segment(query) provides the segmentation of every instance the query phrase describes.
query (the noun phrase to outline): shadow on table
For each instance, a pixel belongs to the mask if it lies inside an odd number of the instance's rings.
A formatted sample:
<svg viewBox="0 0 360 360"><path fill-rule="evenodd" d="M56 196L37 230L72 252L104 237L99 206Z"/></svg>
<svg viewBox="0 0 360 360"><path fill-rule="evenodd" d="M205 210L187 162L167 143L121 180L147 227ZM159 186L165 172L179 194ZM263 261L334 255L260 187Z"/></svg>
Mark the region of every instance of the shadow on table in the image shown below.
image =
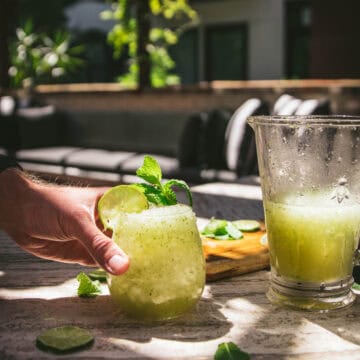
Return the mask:
<svg viewBox="0 0 360 360"><path fill-rule="evenodd" d="M1 328L9 331L20 330L24 331L31 330L34 334L50 327L69 325L79 326L100 333L101 337L106 339L106 337L133 340L141 343L148 342L154 337L162 339L190 342L204 341L223 336L228 332L232 325L223 315L220 311L220 306L208 299L201 299L196 308L181 317L172 320L155 322L143 322L126 317L122 311L114 305L110 297L105 295L94 298L83 298L75 297L51 299L0 299L1 317Z"/></svg>

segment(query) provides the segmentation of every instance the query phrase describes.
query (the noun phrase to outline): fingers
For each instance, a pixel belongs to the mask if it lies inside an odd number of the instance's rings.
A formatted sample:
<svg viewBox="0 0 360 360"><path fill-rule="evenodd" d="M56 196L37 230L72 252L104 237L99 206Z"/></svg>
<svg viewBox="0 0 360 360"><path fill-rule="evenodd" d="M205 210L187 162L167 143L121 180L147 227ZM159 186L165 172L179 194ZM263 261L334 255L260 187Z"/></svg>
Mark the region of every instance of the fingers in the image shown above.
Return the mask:
<svg viewBox="0 0 360 360"><path fill-rule="evenodd" d="M126 254L109 238L100 231L95 224L89 221L80 221L77 237L87 249L88 251L101 267L105 269L106 271L115 275L119 275L125 272L129 266L129 260Z"/></svg>
<svg viewBox="0 0 360 360"><path fill-rule="evenodd" d="M93 219L96 219L98 215L97 212L97 204L102 195L110 188L108 187L82 187L84 188L78 187L72 187L66 186L68 187L59 187L56 192L63 191L64 196L69 197L71 202L75 202L77 204L81 204L88 208L91 215Z"/></svg>
<svg viewBox="0 0 360 360"><path fill-rule="evenodd" d="M22 233L9 233L9 234L21 248L30 253L43 259L52 260L68 263L75 263L87 266L98 266L97 262L93 258L84 246L79 241L75 240L60 242L35 238Z"/></svg>

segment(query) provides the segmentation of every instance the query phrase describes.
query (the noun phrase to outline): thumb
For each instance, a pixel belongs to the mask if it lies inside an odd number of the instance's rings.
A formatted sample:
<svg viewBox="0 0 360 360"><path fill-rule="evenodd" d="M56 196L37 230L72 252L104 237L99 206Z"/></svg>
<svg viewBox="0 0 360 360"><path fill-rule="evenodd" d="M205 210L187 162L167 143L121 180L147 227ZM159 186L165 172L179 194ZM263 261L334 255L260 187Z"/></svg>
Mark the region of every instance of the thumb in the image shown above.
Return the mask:
<svg viewBox="0 0 360 360"><path fill-rule="evenodd" d="M80 227L78 235L78 239L82 242L92 256L101 267L108 272L114 275L119 275L127 271L129 264L129 259L123 250L119 247L108 237L99 230L96 225L89 221L85 224L80 222Z"/></svg>

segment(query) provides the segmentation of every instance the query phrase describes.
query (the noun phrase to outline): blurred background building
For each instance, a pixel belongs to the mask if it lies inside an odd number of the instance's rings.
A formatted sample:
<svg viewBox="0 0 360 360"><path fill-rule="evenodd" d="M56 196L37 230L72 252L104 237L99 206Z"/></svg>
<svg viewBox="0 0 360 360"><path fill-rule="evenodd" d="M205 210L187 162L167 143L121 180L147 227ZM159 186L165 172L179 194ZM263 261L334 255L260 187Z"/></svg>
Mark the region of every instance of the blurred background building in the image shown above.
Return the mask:
<svg viewBox="0 0 360 360"><path fill-rule="evenodd" d="M166 2L159 0L0 0L0 147L24 163L39 166L55 166L54 173L88 176L90 171L105 172L130 175L134 173L142 153L157 154L166 162L169 177L188 178L195 182L222 179L217 170L231 170L231 179L256 171L255 143L246 119L250 114L315 115L341 114L360 115L360 49L358 45L360 0L188 0L173 0L168 3L187 14L185 21L173 13L165 17ZM244 136L237 138L232 153L237 160L236 169L225 160L233 116L240 113ZM123 151L129 159L123 163Z"/></svg>
<svg viewBox="0 0 360 360"><path fill-rule="evenodd" d="M360 0L345 0L341 2L333 0L191 0L190 4L198 12L199 18L198 24L184 32L177 45L171 47L169 51L176 63L176 72L180 75L182 84L194 84L202 81L225 80L252 80L269 79L360 78L360 49L358 42L360 31L360 23L357 18L360 13ZM64 77L62 82L113 82L115 78L125 70L127 58L114 59L112 47L107 43L107 35L115 22L100 20L100 12L111 8L111 2L103 0L24 0L10 1L4 0L9 4L7 9L3 5L0 14L3 25L1 30L2 34L32 18L34 29L47 32L61 28L69 30L75 43L84 45L84 66L69 77Z"/></svg>
<svg viewBox="0 0 360 360"><path fill-rule="evenodd" d="M190 2L200 16L200 25L184 33L178 44L170 50L177 65L177 70L184 84L202 81L223 80L292 79L309 78L360 78L360 48L357 43L360 33L360 24L357 17L360 12L360 2L356 0L345 0L341 2L333 0L194 0ZM105 43L106 35L112 26L111 22L106 22L99 19L99 13L108 6L103 1L83 0L66 7L65 12L67 19L66 26L77 35L78 40L88 45L87 55L91 65L84 77L84 81L111 81L115 72L121 70L121 64L114 64L112 60L112 52Z"/></svg>

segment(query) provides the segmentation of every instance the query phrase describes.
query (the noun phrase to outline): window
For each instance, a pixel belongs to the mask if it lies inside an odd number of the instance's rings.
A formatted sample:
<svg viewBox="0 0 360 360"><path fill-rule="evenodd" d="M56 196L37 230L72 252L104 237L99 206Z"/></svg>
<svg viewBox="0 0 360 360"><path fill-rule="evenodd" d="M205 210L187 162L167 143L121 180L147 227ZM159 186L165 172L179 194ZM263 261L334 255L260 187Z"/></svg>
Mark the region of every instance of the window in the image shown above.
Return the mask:
<svg viewBox="0 0 360 360"><path fill-rule="evenodd" d="M301 78L308 78L309 76L310 42L310 28L312 19L311 16L311 8L308 1L291 1L287 3L286 12L286 71L287 77L296 79Z"/></svg>
<svg viewBox="0 0 360 360"><path fill-rule="evenodd" d="M190 84L195 83L199 81L198 68L198 44L199 42L198 29L192 29L187 31L180 36L179 41L175 46L169 48L170 54L174 60L176 64L175 72L180 76L182 84Z"/></svg>
<svg viewBox="0 0 360 360"><path fill-rule="evenodd" d="M170 53L176 64L175 72L181 77L181 84L187 84L195 83L202 80L208 81L217 80L247 80L247 62L248 58L247 41L247 26L244 24L222 24L204 26L204 44L200 43L200 28L192 29L182 34L177 45L169 48ZM200 79L199 70L200 66L204 66L204 79ZM203 55L204 63L200 65L199 51L204 51Z"/></svg>
<svg viewBox="0 0 360 360"><path fill-rule="evenodd" d="M94 30L95 31L88 31L77 34L76 43L84 46L84 52L82 55L85 61L83 66L75 73L69 74L69 79L64 76L64 81L93 83L91 82L113 82L119 74L123 74L126 70L126 56L124 55L119 59L115 59L113 56L113 50L106 40L106 33Z"/></svg>
<svg viewBox="0 0 360 360"><path fill-rule="evenodd" d="M247 79L247 59L248 55L247 46L247 26L244 24L225 24L223 25L212 25L205 28L205 67L206 71L205 75L207 81L218 80L243 80Z"/></svg>

